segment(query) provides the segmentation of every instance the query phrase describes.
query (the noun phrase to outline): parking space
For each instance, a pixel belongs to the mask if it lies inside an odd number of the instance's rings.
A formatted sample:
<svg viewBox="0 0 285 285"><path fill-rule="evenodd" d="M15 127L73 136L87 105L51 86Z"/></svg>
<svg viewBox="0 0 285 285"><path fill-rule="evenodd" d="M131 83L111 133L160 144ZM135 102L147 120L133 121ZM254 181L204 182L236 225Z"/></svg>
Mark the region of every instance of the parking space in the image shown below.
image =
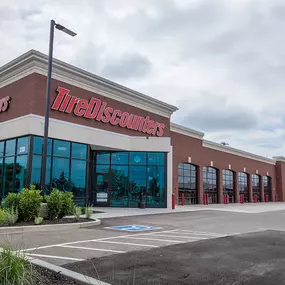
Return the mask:
<svg viewBox="0 0 285 285"><path fill-rule="evenodd" d="M170 245L193 242L201 240L223 237L225 235L212 232L205 232L177 229L169 230L151 231L133 234L118 235L110 237L96 239L80 240L72 242L42 246L35 248L30 248L23 250L27 255L48 261L58 265L64 264L77 261L82 261L86 259L130 252L135 251L147 250Z"/></svg>

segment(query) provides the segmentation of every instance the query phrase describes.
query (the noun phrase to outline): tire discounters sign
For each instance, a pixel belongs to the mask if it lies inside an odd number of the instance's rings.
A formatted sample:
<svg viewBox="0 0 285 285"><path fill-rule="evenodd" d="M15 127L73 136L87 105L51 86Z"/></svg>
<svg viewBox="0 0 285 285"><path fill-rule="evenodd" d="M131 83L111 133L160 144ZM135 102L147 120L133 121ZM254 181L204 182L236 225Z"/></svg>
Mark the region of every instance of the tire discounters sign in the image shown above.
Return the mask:
<svg viewBox="0 0 285 285"><path fill-rule="evenodd" d="M142 132L146 134L161 137L163 133L165 126L164 124L151 120L149 116L143 117L116 109L107 105L107 103L93 97L91 97L89 101L70 95L70 90L62 87L57 87L57 95L52 105L51 109L57 111L68 113L72 113L77 116L102 122L103 123L108 123L112 125L137 131Z"/></svg>
<svg viewBox="0 0 285 285"><path fill-rule="evenodd" d="M10 101L11 103L11 98L12 97L8 96L1 99L0 97L0 113L3 112L7 111L9 109Z"/></svg>

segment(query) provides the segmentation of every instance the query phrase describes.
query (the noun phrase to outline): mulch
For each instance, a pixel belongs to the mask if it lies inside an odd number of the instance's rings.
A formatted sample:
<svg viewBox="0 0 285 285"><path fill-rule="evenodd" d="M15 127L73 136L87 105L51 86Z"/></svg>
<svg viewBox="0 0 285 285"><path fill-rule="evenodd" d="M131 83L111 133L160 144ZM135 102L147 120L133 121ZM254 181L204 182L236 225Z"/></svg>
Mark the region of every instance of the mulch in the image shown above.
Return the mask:
<svg viewBox="0 0 285 285"><path fill-rule="evenodd" d="M34 284L43 285L58 285L56 284L65 285L82 285L84 284L75 280L64 276L59 273L54 272L47 269L35 265L34 270L36 270L36 280Z"/></svg>
<svg viewBox="0 0 285 285"><path fill-rule="evenodd" d="M39 226L44 225L61 224L77 223L81 223L93 221L93 219L80 218L79 220L78 220L74 218L64 218L62 219L55 220L51 220L45 219L40 225L36 225ZM17 226L36 226L34 222L35 221L30 221L26 222L17 222L17 223L13 225L9 225L12 227ZM4 227L2 226L0 226L0 227ZM7 226L6 224L5 227Z"/></svg>

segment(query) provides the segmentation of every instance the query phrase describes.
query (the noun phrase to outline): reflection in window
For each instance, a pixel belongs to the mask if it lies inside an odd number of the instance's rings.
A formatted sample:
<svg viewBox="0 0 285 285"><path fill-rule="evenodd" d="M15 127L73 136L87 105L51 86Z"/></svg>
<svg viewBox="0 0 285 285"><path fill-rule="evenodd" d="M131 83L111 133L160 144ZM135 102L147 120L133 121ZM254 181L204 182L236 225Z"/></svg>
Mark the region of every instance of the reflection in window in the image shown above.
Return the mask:
<svg viewBox="0 0 285 285"><path fill-rule="evenodd" d="M25 186L26 177L27 173L27 155L16 156L16 163L15 172L16 176L15 181L15 191L21 192L22 188L26 187Z"/></svg>
<svg viewBox="0 0 285 285"><path fill-rule="evenodd" d="M9 192L13 192L14 190L14 163L15 157L6 157L4 161L4 185L5 189L4 190L4 195L5 195Z"/></svg>
<svg viewBox="0 0 285 285"><path fill-rule="evenodd" d="M2 142L4 141L0 142L0 157L3 157L4 155L4 142Z"/></svg>
<svg viewBox="0 0 285 285"><path fill-rule="evenodd" d="M119 165L121 164L128 165L129 161L129 153L127 152L113 152L111 155L111 163L115 165Z"/></svg>
<svg viewBox="0 0 285 285"><path fill-rule="evenodd" d="M195 204L198 202L197 187L197 168L195 165L187 163L179 163L178 168L178 173L179 193L179 201L181 204L182 194L184 194L185 203L188 204Z"/></svg>
<svg viewBox="0 0 285 285"><path fill-rule="evenodd" d="M148 153L148 165L162 165L162 166L164 165L165 155L164 153L156 152L151 152L153 153Z"/></svg>
<svg viewBox="0 0 285 285"><path fill-rule="evenodd" d="M86 160L87 156L87 146L83 144L76 143L72 143L72 158L81 159Z"/></svg>
<svg viewBox="0 0 285 285"><path fill-rule="evenodd" d="M37 189L41 189L41 183L40 185L41 175L42 157L37 155L33 155L32 164L31 177L30 184L31 184L35 185ZM50 191L51 187L50 183L51 181L51 157L47 157L46 174L46 186Z"/></svg>
<svg viewBox="0 0 285 285"><path fill-rule="evenodd" d="M224 170L223 168L222 172L222 176L223 190L223 194L227 194L229 198L229 202L232 203L234 202L234 175L233 171L229 170Z"/></svg>
<svg viewBox="0 0 285 285"><path fill-rule="evenodd" d="M272 201L272 192L271 177L267 176L265 176L263 177L264 187L264 195L268 195L268 200L271 201Z"/></svg>
<svg viewBox="0 0 285 285"><path fill-rule="evenodd" d="M259 202L260 200L260 176L255 174L252 174L252 187L253 195L256 195Z"/></svg>
<svg viewBox="0 0 285 285"><path fill-rule="evenodd" d="M109 165L96 165L96 172L99 173L108 173L109 171Z"/></svg>
<svg viewBox="0 0 285 285"><path fill-rule="evenodd" d="M135 165L146 165L146 152L130 152L130 164Z"/></svg>
<svg viewBox="0 0 285 285"><path fill-rule="evenodd" d="M211 167L203 167L203 187L204 193L208 194L209 199L209 203L216 203L218 202L217 183L217 171L215 168Z"/></svg>
<svg viewBox="0 0 285 285"><path fill-rule="evenodd" d="M53 159L52 166L52 184L53 188L58 188L56 189L67 191L71 191L71 183L69 183L69 159L62 158L58 158L54 157Z"/></svg>
<svg viewBox="0 0 285 285"><path fill-rule="evenodd" d="M33 147L33 152L34 154L38 154L41 155L43 150L43 138L41 137L36 137L36 136L32 139L34 140ZM51 155L52 149L52 139L48 139L47 155Z"/></svg>
<svg viewBox="0 0 285 285"><path fill-rule="evenodd" d="M111 194L110 200L111 206L128 206L128 166L123 166L113 165L111 169L111 191L110 196Z"/></svg>
<svg viewBox="0 0 285 285"><path fill-rule="evenodd" d="M244 202L249 202L249 197L248 180L248 176L247 174L243 172L239 172L238 175L238 184L239 194L243 194L244 196Z"/></svg>
<svg viewBox="0 0 285 285"><path fill-rule="evenodd" d="M98 152L96 155L96 164L109 164L110 162L110 153L108 152Z"/></svg>
<svg viewBox="0 0 285 285"><path fill-rule="evenodd" d="M165 201L165 184L164 167L158 166L149 166L148 169L148 177L147 182L148 180L147 195L147 205L150 207L154 207L163 206Z"/></svg>
<svg viewBox="0 0 285 285"><path fill-rule="evenodd" d="M28 153L28 149L29 139L28 137L23 137L18 139L17 148L17 154L26 154Z"/></svg>
<svg viewBox="0 0 285 285"><path fill-rule="evenodd" d="M54 140L53 143L54 144L53 155L56 156L64 157L69 158L70 156L70 142L58 140Z"/></svg>
<svg viewBox="0 0 285 285"><path fill-rule="evenodd" d="M130 166L129 173L129 187L130 193L129 191L130 199L130 207L136 207L138 206L138 202L140 202L141 194L145 196L146 192L146 167L144 166Z"/></svg>
<svg viewBox="0 0 285 285"><path fill-rule="evenodd" d="M75 197L84 197L86 189L86 161L84 160L72 160L71 163L71 177L70 179L72 187L72 191Z"/></svg>
<svg viewBox="0 0 285 285"><path fill-rule="evenodd" d="M16 139L12 139L14 140L10 140L6 141L6 148L5 155L8 156L15 155L16 141Z"/></svg>

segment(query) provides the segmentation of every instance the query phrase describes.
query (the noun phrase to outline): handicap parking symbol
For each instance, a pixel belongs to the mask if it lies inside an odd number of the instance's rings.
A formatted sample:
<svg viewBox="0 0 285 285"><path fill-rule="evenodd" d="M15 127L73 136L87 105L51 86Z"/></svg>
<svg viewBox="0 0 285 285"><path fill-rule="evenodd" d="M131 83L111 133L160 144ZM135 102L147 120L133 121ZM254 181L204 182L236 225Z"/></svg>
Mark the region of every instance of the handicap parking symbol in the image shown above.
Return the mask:
<svg viewBox="0 0 285 285"><path fill-rule="evenodd" d="M122 226L117 226L109 227L109 229L112 229L122 231L136 232L141 231L153 230L162 229L159 227L152 226L136 225L124 225Z"/></svg>

